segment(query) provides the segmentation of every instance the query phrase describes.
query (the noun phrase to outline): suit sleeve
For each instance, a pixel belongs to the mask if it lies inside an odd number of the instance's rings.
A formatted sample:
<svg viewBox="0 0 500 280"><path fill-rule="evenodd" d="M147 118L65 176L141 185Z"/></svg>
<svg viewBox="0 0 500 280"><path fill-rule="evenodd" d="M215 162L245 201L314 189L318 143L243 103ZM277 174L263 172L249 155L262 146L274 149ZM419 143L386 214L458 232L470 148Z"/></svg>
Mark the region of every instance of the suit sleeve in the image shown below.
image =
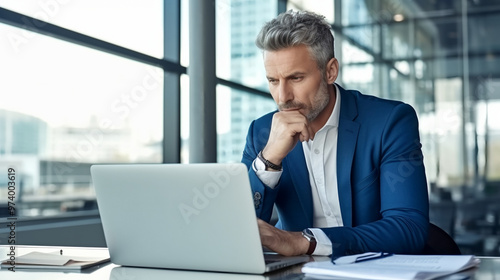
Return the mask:
<svg viewBox="0 0 500 280"><path fill-rule="evenodd" d="M246 165L248 170L250 183L252 190L252 194L257 217L267 222L270 222L273 210L274 202L275 202L279 187L271 188L262 183L255 172L252 166L253 162L257 156L258 153L263 149L267 142L270 129L264 126L260 126L256 124L256 121L253 121L250 126L247 136L245 148L243 152L242 162Z"/></svg>
<svg viewBox="0 0 500 280"><path fill-rule="evenodd" d="M396 105L389 115L381 133L378 182L380 194L380 220L352 227L339 227L322 229L332 241L332 257L371 251L381 251L394 253L417 254L422 251L427 238L429 221L428 214L428 200L427 185L419 136L417 115L411 106L404 104Z"/></svg>

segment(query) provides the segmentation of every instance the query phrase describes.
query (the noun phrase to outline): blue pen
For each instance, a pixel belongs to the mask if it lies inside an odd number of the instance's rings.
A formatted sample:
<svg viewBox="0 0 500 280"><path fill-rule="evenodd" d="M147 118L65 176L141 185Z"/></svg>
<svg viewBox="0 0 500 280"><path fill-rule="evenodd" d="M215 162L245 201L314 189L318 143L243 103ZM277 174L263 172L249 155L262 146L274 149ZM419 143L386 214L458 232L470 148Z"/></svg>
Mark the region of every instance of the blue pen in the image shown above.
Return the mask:
<svg viewBox="0 0 500 280"><path fill-rule="evenodd" d="M346 256L340 257L332 261L333 264L349 264L362 262L372 260L388 257L393 255L392 253L380 252L372 252L368 253L365 253L356 255Z"/></svg>
<svg viewBox="0 0 500 280"><path fill-rule="evenodd" d="M361 256L356 259L355 263L357 263L370 260L378 259L388 257L393 255L392 253L380 252L370 256Z"/></svg>

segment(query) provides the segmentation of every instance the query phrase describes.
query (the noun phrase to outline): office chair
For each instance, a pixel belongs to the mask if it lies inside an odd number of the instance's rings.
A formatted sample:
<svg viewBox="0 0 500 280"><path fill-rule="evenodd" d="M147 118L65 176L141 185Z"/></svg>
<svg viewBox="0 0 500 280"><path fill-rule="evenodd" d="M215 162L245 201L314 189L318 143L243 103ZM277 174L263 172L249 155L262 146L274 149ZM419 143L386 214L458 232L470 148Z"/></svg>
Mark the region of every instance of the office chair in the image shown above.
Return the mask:
<svg viewBox="0 0 500 280"><path fill-rule="evenodd" d="M432 223L430 223L428 237L425 247L422 253L424 255L461 255L461 252L458 246L450 235L444 231L444 230Z"/></svg>

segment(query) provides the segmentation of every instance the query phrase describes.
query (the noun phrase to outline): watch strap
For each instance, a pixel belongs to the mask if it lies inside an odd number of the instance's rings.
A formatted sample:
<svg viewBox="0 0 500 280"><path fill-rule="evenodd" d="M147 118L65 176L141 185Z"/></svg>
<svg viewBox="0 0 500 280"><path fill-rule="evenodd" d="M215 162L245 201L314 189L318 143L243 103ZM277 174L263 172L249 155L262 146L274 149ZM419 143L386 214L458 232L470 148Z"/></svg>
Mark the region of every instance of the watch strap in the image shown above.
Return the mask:
<svg viewBox="0 0 500 280"><path fill-rule="evenodd" d="M262 154L262 152L261 150L258 154L258 158L263 162L266 167L266 168L270 168L274 170L282 170L282 164L280 164L278 165L271 162L264 158Z"/></svg>
<svg viewBox="0 0 500 280"><path fill-rule="evenodd" d="M313 239L308 242L310 242L309 245L308 251L305 253L308 255L312 255L314 253L317 243L315 239Z"/></svg>
<svg viewBox="0 0 500 280"><path fill-rule="evenodd" d="M312 233L307 229L304 229L302 233L302 234L309 242L309 247L306 253L308 255L312 255L314 252L316 248L317 243L316 239Z"/></svg>

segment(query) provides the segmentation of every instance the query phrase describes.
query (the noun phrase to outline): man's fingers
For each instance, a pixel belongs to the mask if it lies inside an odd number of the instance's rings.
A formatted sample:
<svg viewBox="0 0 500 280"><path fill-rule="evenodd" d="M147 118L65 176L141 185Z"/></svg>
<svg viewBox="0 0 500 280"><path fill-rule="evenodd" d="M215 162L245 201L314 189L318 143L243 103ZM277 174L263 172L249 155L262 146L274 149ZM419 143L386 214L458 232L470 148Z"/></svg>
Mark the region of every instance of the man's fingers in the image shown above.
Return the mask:
<svg viewBox="0 0 500 280"><path fill-rule="evenodd" d="M262 245L267 248L273 251L286 256L299 255L305 253L307 250L308 244L302 244L304 243L308 243L306 239L302 237L301 232L290 232L278 229L262 220L258 218L258 223L261 240Z"/></svg>
<svg viewBox="0 0 500 280"><path fill-rule="evenodd" d="M273 236L272 232L270 228L270 225L264 221L260 219L257 219L259 230L262 246L268 247L271 242L271 240Z"/></svg>
<svg viewBox="0 0 500 280"><path fill-rule="evenodd" d="M314 133L311 127L312 126L307 126L309 133L309 139L308 137L307 141L315 139L314 138Z"/></svg>
<svg viewBox="0 0 500 280"><path fill-rule="evenodd" d="M298 112L293 111L291 112L278 112L273 117L272 125L270 135L266 147L265 152L266 159L274 163L278 163L294 148L298 141L308 141L311 136L311 130L307 127L309 126L306 118Z"/></svg>
<svg viewBox="0 0 500 280"><path fill-rule="evenodd" d="M298 111L282 111L274 114L270 133L265 149L264 149L263 153L266 159L278 165L283 159L296 145L299 141L306 142L313 138L313 131L309 124L307 118Z"/></svg>

